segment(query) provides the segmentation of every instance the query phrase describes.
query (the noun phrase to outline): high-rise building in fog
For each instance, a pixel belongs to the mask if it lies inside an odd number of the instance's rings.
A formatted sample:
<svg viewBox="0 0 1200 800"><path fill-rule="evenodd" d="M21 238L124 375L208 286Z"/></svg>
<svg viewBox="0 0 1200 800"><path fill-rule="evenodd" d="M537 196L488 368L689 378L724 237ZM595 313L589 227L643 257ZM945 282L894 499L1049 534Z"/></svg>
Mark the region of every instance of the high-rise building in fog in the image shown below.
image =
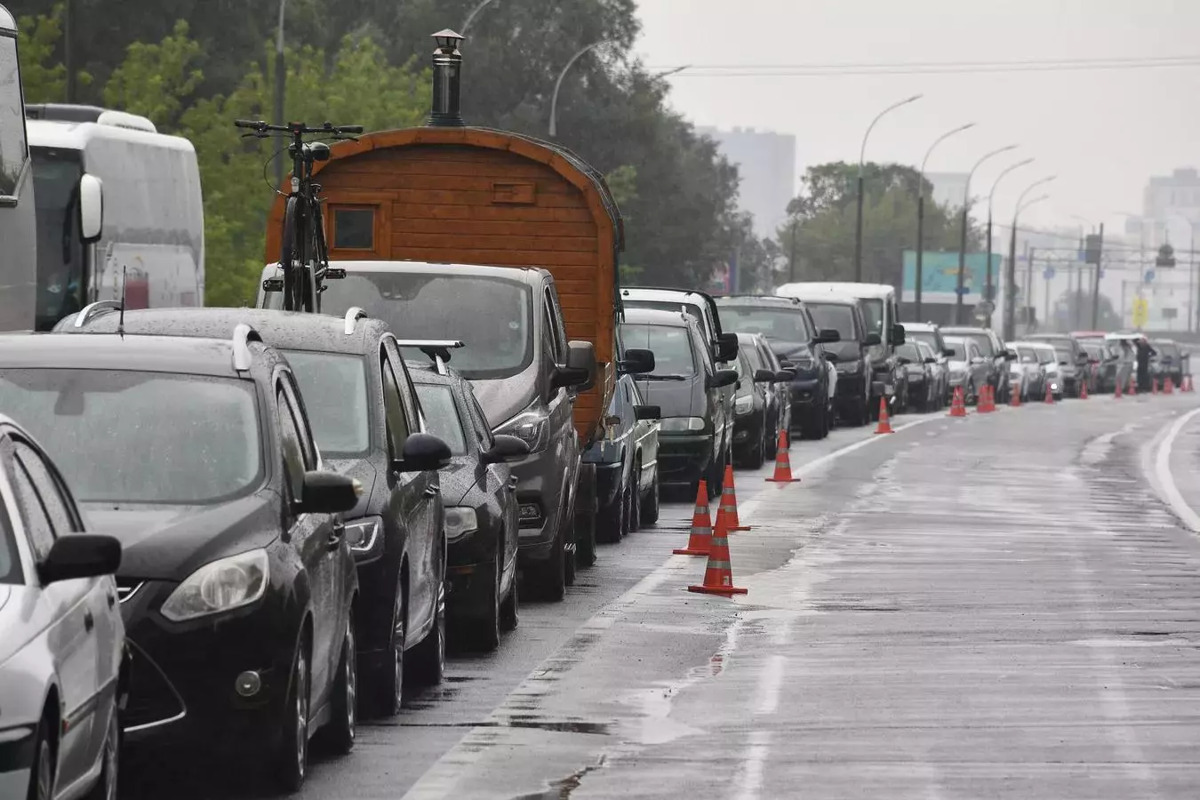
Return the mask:
<svg viewBox="0 0 1200 800"><path fill-rule="evenodd" d="M1168 239L1177 247L1188 247L1191 236L1191 226L1200 226L1200 172L1194 168L1176 168L1170 176L1152 176L1144 191L1142 220L1129 220L1126 231L1142 233L1143 226L1146 246L1156 248Z"/></svg>
<svg viewBox="0 0 1200 800"><path fill-rule="evenodd" d="M754 232L761 237L774 236L786 218L786 208L796 191L796 141L793 135L736 127L729 131L712 128L698 128L698 132L715 140L721 154L731 163L738 167L740 177L739 208L754 215Z"/></svg>

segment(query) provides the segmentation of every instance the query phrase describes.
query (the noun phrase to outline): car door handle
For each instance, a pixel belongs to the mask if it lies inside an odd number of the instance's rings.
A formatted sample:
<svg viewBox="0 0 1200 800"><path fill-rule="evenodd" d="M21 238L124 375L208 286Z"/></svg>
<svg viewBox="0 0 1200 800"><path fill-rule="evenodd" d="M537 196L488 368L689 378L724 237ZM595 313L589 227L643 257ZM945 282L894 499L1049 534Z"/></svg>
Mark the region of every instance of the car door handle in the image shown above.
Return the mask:
<svg viewBox="0 0 1200 800"><path fill-rule="evenodd" d="M440 485L431 485L426 487L423 493L426 497L433 497L437 496L440 490Z"/></svg>
<svg viewBox="0 0 1200 800"><path fill-rule="evenodd" d="M84 612L84 624L86 632L91 632L94 627L94 617L92 611L89 609Z"/></svg>

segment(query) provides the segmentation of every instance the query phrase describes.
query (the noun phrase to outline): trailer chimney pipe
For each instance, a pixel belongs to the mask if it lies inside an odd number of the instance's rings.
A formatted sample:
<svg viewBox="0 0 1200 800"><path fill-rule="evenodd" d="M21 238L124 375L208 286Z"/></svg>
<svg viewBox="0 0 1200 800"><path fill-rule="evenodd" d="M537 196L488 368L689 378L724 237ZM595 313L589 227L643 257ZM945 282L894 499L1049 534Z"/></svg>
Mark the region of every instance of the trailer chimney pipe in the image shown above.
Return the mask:
<svg viewBox="0 0 1200 800"><path fill-rule="evenodd" d="M461 85L462 55L457 47L465 38L448 28L433 35L437 45L433 55L433 75L432 108L426 124L435 127L464 127L465 123L461 115Z"/></svg>

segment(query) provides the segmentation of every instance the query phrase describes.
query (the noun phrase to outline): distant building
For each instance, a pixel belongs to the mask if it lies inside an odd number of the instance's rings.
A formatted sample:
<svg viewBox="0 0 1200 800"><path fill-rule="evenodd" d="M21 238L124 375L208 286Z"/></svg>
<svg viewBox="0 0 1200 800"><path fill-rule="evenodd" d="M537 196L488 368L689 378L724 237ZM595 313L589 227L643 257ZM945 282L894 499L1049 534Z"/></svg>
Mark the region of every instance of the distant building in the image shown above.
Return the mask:
<svg viewBox="0 0 1200 800"><path fill-rule="evenodd" d="M739 209L753 214L755 234L761 237L774 236L785 220L787 204L794 198L796 189L796 138L792 135L734 127L730 132L711 128L698 128L698 132L713 139L722 155L731 163L738 167L740 176Z"/></svg>
<svg viewBox="0 0 1200 800"><path fill-rule="evenodd" d="M1156 248L1168 240L1177 247L1189 248L1192 226L1200 226L1200 172L1194 168L1177 168L1168 176L1157 176L1151 177L1144 191L1142 220L1129 219L1126 232L1144 237L1147 248Z"/></svg>
<svg viewBox="0 0 1200 800"><path fill-rule="evenodd" d="M967 187L968 173L940 173L926 172L925 177L932 184L933 190L931 199L939 205L945 207L961 209Z"/></svg>

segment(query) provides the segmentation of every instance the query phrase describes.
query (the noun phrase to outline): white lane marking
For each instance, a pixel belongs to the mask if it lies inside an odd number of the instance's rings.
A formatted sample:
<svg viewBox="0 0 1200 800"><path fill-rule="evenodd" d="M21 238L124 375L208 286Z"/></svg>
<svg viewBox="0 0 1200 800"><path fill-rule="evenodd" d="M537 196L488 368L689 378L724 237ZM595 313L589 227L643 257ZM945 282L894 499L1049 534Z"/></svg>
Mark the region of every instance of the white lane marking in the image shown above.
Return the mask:
<svg viewBox="0 0 1200 800"><path fill-rule="evenodd" d="M758 684L756 694L758 701L755 713L765 715L774 714L778 707L786 663L786 658L782 655L772 655L764 663Z"/></svg>
<svg viewBox="0 0 1200 800"><path fill-rule="evenodd" d="M1158 446L1155 463L1155 473L1160 487L1165 499L1182 522L1193 532L1200 532L1200 515L1189 506L1178 489L1170 469L1170 458L1175 440L1181 430L1189 421L1200 413L1200 407L1184 414L1176 420Z"/></svg>
<svg viewBox="0 0 1200 800"><path fill-rule="evenodd" d="M757 800L762 787L765 763L770 752L771 733L767 731L751 731L749 738L749 744L742 760L742 765L735 783L738 789L737 800Z"/></svg>

